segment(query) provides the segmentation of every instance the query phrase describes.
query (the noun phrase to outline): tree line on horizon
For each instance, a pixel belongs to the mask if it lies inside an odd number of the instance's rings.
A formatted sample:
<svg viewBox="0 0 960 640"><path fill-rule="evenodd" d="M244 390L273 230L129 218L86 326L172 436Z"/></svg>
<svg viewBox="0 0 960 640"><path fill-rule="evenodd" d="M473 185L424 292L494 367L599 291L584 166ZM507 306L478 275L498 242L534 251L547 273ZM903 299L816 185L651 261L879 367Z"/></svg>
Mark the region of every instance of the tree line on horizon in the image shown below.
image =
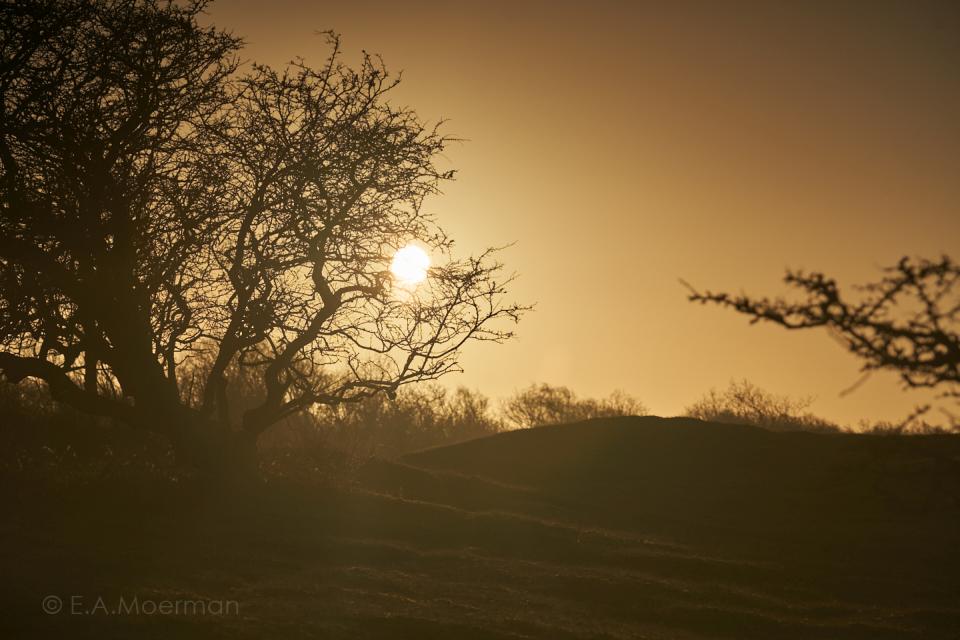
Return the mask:
<svg viewBox="0 0 960 640"><path fill-rule="evenodd" d="M497 403L481 392L463 387L449 389L436 384L405 387L392 398L382 395L288 418L260 442L261 469L269 476L323 477L338 483L350 478L351 470L372 457L391 458L430 447L442 446L513 430L623 416L648 416L648 408L633 395L618 390L602 398L581 397L568 387L542 383L529 385ZM93 419L53 399L41 384L0 385L0 411L7 417L0 432L0 470L8 472L40 472L64 478L85 474L129 473L133 475L179 473L177 462L162 438L124 428L106 419ZM724 390L711 389L684 409L683 416L715 423L745 424L775 431L804 431L822 433L916 434L951 433L956 429L931 424L914 415L903 421L843 426L809 412L813 398L793 398L769 392L746 380L734 380Z"/></svg>

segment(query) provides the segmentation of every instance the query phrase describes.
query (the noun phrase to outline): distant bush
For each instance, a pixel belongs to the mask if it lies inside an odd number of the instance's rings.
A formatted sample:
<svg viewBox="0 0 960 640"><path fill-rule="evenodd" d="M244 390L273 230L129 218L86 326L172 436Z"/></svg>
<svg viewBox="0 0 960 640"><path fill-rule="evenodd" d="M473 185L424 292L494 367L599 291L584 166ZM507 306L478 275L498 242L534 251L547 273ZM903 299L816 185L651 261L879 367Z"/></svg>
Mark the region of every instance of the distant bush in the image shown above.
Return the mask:
<svg viewBox="0 0 960 640"><path fill-rule="evenodd" d="M512 426L521 428L573 422L596 418L637 415L644 415L649 411L639 400L621 391L616 391L606 398L600 399L580 399L568 387L543 384L535 384L518 392L504 402L502 408L503 417Z"/></svg>
<svg viewBox="0 0 960 640"><path fill-rule="evenodd" d="M361 402L320 409L309 415L309 420L301 416L297 421L282 425L273 433L267 435L261 448L289 457L291 451L301 456L307 451L333 450L341 452L356 462L373 456L390 457L429 447L450 444L497 433L510 428L527 427L603 417L644 414L647 410L637 399L618 391L603 399L580 399L567 388L540 384L519 392L496 408L484 394L462 387L452 391L436 385L402 387L393 399L381 394Z"/></svg>
<svg viewBox="0 0 960 640"><path fill-rule="evenodd" d="M839 426L807 411L812 401L811 399L793 399L786 396L779 396L766 391L746 380L731 382L728 388L721 392L712 389L704 397L685 409L685 415L707 421L715 422L749 424L777 431L796 431L835 432L842 431Z"/></svg>
<svg viewBox="0 0 960 640"><path fill-rule="evenodd" d="M452 392L437 385L401 388L393 399L380 395L355 404L344 404L315 413L317 428L325 433L331 445L361 456L377 455L390 457L426 447L448 444L496 433L504 429L502 420L491 411L489 398L478 392L461 387Z"/></svg>
<svg viewBox="0 0 960 640"><path fill-rule="evenodd" d="M946 434L957 434L960 430L960 421L953 415L947 412L947 424L938 424L929 422L926 417L931 408L928 404L917 408L910 415L898 422L883 421L874 423L861 421L856 432L877 435L923 435Z"/></svg>

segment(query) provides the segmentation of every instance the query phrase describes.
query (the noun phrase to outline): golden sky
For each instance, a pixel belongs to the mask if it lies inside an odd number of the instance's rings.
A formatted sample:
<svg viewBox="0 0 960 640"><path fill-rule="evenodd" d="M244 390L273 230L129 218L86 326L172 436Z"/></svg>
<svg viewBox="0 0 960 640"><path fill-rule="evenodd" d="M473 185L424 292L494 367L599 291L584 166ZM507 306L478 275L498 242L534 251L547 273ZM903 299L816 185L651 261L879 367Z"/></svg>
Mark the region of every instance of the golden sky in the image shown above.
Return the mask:
<svg viewBox="0 0 960 640"><path fill-rule="evenodd" d="M464 252L515 241L503 259L520 274L514 294L538 307L519 327L520 338L505 346L475 345L464 356L466 373L450 380L501 397L536 380L568 385L584 395L603 395L618 387L637 396L660 415L676 414L707 390L742 376L776 393L815 397L814 412L844 422L903 417L922 397L900 393L894 375L875 375L856 392L842 398L837 394L857 380L859 363L823 332L787 332L772 326L749 326L745 316L688 303L678 277L704 288L773 294L785 292L780 280L786 267L825 271L845 283L869 280L904 254L960 257L960 13L955 3L809 2L455 2L221 0L210 9L212 22L247 38L247 58L275 65L299 55L319 67L327 53L318 29L340 32L349 60L363 49L382 54L388 66L405 74L394 99L414 107L426 120L449 119L448 132L468 140L447 153L460 178L429 204Z"/></svg>

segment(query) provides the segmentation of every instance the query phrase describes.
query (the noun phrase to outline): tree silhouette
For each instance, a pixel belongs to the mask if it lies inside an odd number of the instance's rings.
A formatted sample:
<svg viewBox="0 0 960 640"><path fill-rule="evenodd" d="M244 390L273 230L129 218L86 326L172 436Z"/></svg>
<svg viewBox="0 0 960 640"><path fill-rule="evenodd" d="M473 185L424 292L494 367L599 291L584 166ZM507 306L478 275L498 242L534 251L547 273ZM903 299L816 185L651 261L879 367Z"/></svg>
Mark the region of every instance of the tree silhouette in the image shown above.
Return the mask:
<svg viewBox="0 0 960 640"><path fill-rule="evenodd" d="M945 256L936 261L904 257L894 266L884 269L885 276L880 281L856 287L864 295L855 303L842 296L836 281L820 273L788 272L785 278L787 284L804 292L807 297L800 302L707 292L701 293L691 288L690 301L719 304L750 316L751 322L768 321L792 330L825 327L851 352L864 361L863 371L891 370L896 372L906 387L936 389L945 397L960 400L960 266Z"/></svg>
<svg viewBox="0 0 960 640"><path fill-rule="evenodd" d="M0 369L9 382L31 377L45 381L56 399L88 413L167 435L183 460L218 472L250 464L258 435L284 417L312 406L356 401L416 381L434 379L457 368L459 350L467 339L501 341L512 335L499 320L516 321L524 307L502 301L506 283L492 249L475 258L456 260L450 256L451 241L420 204L454 173L438 169L434 160L452 140L422 123L412 110L391 105L386 96L397 83L379 58L365 54L357 69L342 64L338 38L330 34L331 55L318 70L297 60L281 71L257 64L244 71L237 57L242 40L197 21L207 2L174 3L157 0L40 0L2 4L0 151L0 266ZM395 250L415 239L446 259L416 291L401 290L392 280L388 265ZM229 370L237 366L257 373L262 393L239 412L228 403ZM183 392L179 375L187 370L193 377L204 362L201 394Z"/></svg>

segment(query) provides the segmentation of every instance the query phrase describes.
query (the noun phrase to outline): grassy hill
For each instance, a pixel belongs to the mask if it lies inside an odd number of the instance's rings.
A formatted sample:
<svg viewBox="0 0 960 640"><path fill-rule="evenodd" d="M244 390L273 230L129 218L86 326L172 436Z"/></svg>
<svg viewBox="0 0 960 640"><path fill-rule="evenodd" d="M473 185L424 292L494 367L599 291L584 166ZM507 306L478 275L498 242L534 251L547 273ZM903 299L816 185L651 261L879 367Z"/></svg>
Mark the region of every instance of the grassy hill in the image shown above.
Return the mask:
<svg viewBox="0 0 960 640"><path fill-rule="evenodd" d="M2 527L3 637L643 638L953 638L960 626L960 438L949 436L859 436L844 434L774 433L755 428L678 419L622 418L518 431L409 455L398 461L372 461L359 471L355 487L332 489L269 485L239 495L184 486L103 483L54 491L10 480L2 488L8 515ZM103 597L108 606L120 597L233 599L240 604L237 615L43 615L39 602L45 595Z"/></svg>

